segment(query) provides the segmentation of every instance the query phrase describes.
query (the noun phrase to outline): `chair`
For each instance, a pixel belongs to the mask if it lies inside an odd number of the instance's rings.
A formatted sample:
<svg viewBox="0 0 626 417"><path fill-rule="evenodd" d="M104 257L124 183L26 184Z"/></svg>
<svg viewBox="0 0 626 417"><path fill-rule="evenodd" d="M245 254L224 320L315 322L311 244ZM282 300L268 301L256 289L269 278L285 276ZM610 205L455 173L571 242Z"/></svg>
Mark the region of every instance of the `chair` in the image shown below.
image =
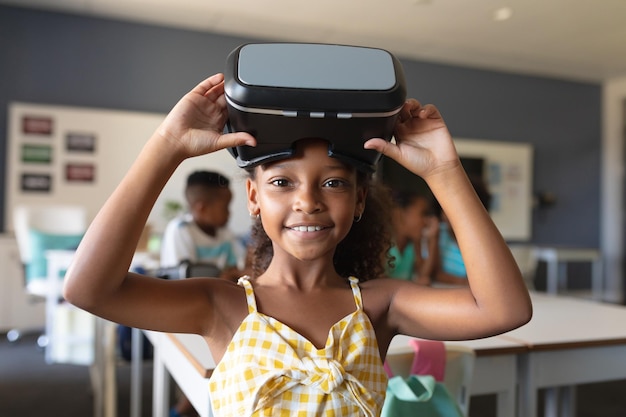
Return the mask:
<svg viewBox="0 0 626 417"><path fill-rule="evenodd" d="M214 264L204 262L194 263L187 261L182 261L178 266L157 268L157 270L148 272L148 274L159 278L168 279L182 279L194 277L219 277L221 273L221 269Z"/></svg>
<svg viewBox="0 0 626 417"><path fill-rule="evenodd" d="M470 400L470 388L473 375L475 356L473 349L458 345L447 345L439 341L412 339L408 342L414 350L410 352L387 356L385 363L385 368L389 376L401 376L405 378L412 374L423 375L432 375L437 381L442 382L459 405L465 416L468 416Z"/></svg>
<svg viewBox="0 0 626 417"><path fill-rule="evenodd" d="M534 282L538 263L538 260L536 256L534 247L526 244L510 244L509 247L514 258L519 268L523 278L529 290L534 290L535 286Z"/></svg>
<svg viewBox="0 0 626 417"><path fill-rule="evenodd" d="M443 381L449 391L456 399L464 415L468 416L469 412L470 398L470 389L473 376L475 361L475 354L474 350L465 346L455 345L446 345L446 363L444 379Z"/></svg>
<svg viewBox="0 0 626 417"><path fill-rule="evenodd" d="M51 300L56 304L61 298L60 290L61 286L52 281L53 285L48 280L48 264L47 253L51 250L74 250L78 245L87 227L87 214L86 209L80 206L66 205L45 205L17 205L13 211L13 225L21 261L24 267L25 288L27 293L42 301ZM38 344L48 351L49 337L49 332L53 327L55 310L47 305L46 312L46 332L38 338ZM17 340L20 333L19 329L14 329L10 332L12 340Z"/></svg>

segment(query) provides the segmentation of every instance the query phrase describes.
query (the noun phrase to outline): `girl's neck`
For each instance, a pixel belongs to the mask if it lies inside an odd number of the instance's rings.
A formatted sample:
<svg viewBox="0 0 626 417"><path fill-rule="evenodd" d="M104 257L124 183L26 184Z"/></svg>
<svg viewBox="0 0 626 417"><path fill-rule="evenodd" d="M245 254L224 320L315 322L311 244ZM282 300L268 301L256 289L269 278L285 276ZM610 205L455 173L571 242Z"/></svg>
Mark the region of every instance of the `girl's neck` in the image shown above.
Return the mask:
<svg viewBox="0 0 626 417"><path fill-rule="evenodd" d="M399 250L401 252L405 249L409 242L409 239L405 236L400 236L395 239L396 246Z"/></svg>
<svg viewBox="0 0 626 417"><path fill-rule="evenodd" d="M304 291L310 291L322 287L342 285L346 280L337 274L332 261L321 260L309 261L303 261L295 259L285 260L281 260L275 255L272 261L265 272L255 280L262 285L277 285L291 287Z"/></svg>

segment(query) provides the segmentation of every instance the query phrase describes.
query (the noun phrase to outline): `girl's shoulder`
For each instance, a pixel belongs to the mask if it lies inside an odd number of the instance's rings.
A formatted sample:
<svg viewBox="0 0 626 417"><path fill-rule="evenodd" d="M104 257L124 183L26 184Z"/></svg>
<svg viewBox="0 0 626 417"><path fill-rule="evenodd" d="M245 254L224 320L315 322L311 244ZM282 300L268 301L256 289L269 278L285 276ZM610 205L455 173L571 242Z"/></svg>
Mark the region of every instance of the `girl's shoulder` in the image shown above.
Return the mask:
<svg viewBox="0 0 626 417"><path fill-rule="evenodd" d="M381 277L364 281L359 281L359 286L363 289L370 289L368 288L377 289L395 289L402 286L406 284L413 284L409 281L396 279L386 276L381 276Z"/></svg>
<svg viewBox="0 0 626 417"><path fill-rule="evenodd" d="M389 302L396 292L409 286L415 286L412 282L385 277L378 278L360 282L359 286L364 297L365 298L375 299L379 302Z"/></svg>

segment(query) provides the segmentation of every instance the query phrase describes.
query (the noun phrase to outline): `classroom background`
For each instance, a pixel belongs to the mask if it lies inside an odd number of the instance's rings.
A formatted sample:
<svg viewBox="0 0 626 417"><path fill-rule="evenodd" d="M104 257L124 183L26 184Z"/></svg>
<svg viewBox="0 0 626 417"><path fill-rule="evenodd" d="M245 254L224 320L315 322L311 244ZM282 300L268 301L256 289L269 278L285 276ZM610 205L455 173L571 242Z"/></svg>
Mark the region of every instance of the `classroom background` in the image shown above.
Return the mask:
<svg viewBox="0 0 626 417"><path fill-rule="evenodd" d="M529 176L531 195L529 237L510 242L541 246L568 246L600 249L604 258L605 301L623 302L623 244L626 232L623 226L624 206L623 174L625 162L623 147L626 116L626 76L600 81L592 81L480 69L411 59L398 55L404 67L410 97L436 104L442 112L454 137L492 143L530 146L532 150L532 171ZM181 29L110 19L0 5L0 233L8 232L8 187L9 107L15 103L164 115L181 96L207 75L223 71L226 54L242 43L269 40ZM570 284L588 287L589 264L570 267ZM7 314L6 296L11 293L6 288L0 288L0 314ZM537 287L542 287L545 270L540 268L536 275ZM0 258L0 280L6 276L6 258ZM99 161L98 169L105 173L107 160ZM3 352L10 352L11 346L2 345ZM174 185L172 195L178 191Z"/></svg>

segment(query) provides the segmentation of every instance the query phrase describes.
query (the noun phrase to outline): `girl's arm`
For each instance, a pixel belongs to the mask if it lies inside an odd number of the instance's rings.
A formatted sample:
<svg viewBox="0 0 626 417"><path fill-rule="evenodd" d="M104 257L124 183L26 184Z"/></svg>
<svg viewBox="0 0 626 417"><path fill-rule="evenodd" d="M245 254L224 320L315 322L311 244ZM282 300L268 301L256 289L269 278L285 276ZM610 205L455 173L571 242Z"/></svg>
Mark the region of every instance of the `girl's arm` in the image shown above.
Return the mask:
<svg viewBox="0 0 626 417"><path fill-rule="evenodd" d="M401 333L422 337L448 340L482 337L504 332L526 323L532 315L532 308L528 292L518 267L507 245L477 196L460 162L450 135L437 109L433 106L422 107L416 100L409 100L402 109L396 131L396 144L377 139L369 140L365 146L382 152L424 179L447 215L454 231L465 261L469 284L468 288L452 289L436 289L402 283L393 284L388 318L390 327Z"/></svg>
<svg viewBox="0 0 626 417"><path fill-rule="evenodd" d="M254 145L254 138L245 134L221 135L226 116L222 75L218 74L202 82L180 100L146 144L124 178L96 216L83 238L65 278L64 295L69 302L104 318L136 327L160 330L198 333L204 330L193 317L200 309L209 314L213 289L219 291L226 281L191 280L169 281L128 273L136 246L149 214L158 196L175 169L186 158L245 143Z"/></svg>

